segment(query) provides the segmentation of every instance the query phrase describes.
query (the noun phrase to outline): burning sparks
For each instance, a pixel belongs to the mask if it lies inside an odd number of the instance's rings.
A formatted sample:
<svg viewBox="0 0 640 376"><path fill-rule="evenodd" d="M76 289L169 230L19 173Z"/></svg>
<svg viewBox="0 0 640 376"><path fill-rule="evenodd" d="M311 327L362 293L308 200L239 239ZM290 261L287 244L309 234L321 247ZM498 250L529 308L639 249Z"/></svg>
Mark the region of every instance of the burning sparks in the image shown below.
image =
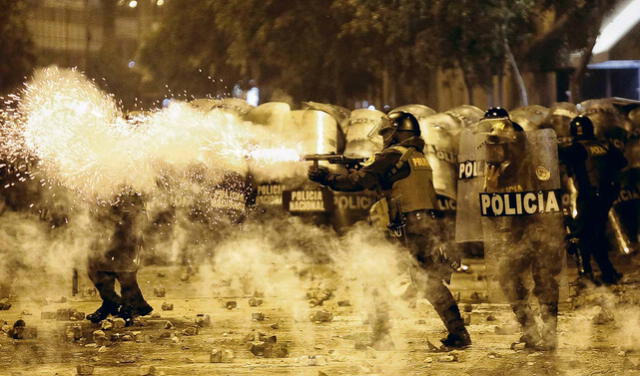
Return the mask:
<svg viewBox="0 0 640 376"><path fill-rule="evenodd" d="M300 161L299 141L290 146L283 146L283 138L271 129L255 126L219 110L203 112L186 103L174 102L167 108L148 113L137 113L126 116L120 111L114 98L100 91L94 83L78 72L51 67L36 72L32 80L26 84L21 97L11 97L2 115L3 149L5 159L16 160L17 156L34 158L48 177L81 194L91 197L110 197L125 186L140 192L156 189L156 179L164 170L187 171L194 166L205 166L212 176L217 172L245 173L250 165L254 167ZM278 171L279 177L293 169L288 165Z"/></svg>

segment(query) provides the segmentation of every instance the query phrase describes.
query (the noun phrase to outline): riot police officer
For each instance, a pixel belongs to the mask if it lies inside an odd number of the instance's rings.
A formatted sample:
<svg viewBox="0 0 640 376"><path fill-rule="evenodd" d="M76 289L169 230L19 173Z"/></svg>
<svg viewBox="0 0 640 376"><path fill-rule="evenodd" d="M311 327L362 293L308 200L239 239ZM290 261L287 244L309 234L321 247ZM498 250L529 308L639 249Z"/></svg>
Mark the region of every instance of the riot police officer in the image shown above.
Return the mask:
<svg viewBox="0 0 640 376"><path fill-rule="evenodd" d="M483 227L486 253L496 254L497 279L522 329L521 341L526 347L542 350L553 350L557 345L557 324L559 289L557 278L562 266L561 229L562 219L555 191L559 186L559 176L557 172L557 161L545 162L547 156L556 153L545 154L545 150L555 149L555 136L553 131L534 131L529 138L521 126L511 120L507 111L501 108L488 109L478 126L485 131L484 143L486 164L484 176L484 186L480 195L481 202L491 202L491 205L482 205ZM539 329L534 313L529 303L530 290L524 282L530 272L534 284L533 293L538 301L543 325ZM533 146L532 141L536 133L541 135L541 145ZM538 198L536 210L531 210L532 198ZM512 208L510 212L503 209Z"/></svg>
<svg viewBox="0 0 640 376"><path fill-rule="evenodd" d="M154 309L145 301L137 281L141 242L140 236L141 230L141 219L143 204L140 194L125 190L118 195L115 203L98 208L95 217L98 222L105 226L105 232L99 235L88 263L88 274L102 300L102 305L93 313L87 315L87 319L95 323L102 321L110 315L123 317L130 326L134 317L148 315ZM120 296L115 290L115 283L116 279L120 285L121 291Z"/></svg>
<svg viewBox="0 0 640 376"><path fill-rule="evenodd" d="M582 256L584 275L595 282L591 265L591 256L596 262L601 272L600 282L607 284L615 284L621 279L622 275L616 271L609 258L609 244L605 232L609 211L619 192L619 173L627 164L625 157L619 149L606 142L596 140L593 123L588 116L577 116L570 122L570 131L574 141L568 146L560 149L560 158L568 166L569 174L573 177L578 192L576 202L577 215L573 223L572 236L572 241L577 243Z"/></svg>
<svg viewBox="0 0 640 376"><path fill-rule="evenodd" d="M443 281L450 278L452 268L445 263L442 251L435 246L439 243L434 218L437 214L436 205L436 197L432 181L432 171L423 151L425 144L420 135L420 128L415 116L405 112L396 112L389 115L384 121L378 132L383 138L383 150L370 159L360 170L344 174L335 174L322 167L310 167L308 175L310 179L338 191L361 191L366 189L377 191L382 199L376 207L389 207L389 228L396 232L401 232L407 246L427 273L427 298L438 313L448 331L448 336L442 340L443 345L449 348L464 348L471 344L470 336L464 325L457 303Z"/></svg>

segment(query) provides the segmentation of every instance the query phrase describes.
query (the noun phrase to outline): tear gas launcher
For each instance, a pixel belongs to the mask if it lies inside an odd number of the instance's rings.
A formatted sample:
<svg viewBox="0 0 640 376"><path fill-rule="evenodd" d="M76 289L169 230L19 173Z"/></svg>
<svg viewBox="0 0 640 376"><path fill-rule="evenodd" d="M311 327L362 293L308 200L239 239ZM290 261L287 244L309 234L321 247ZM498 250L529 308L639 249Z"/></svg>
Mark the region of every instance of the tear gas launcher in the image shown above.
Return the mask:
<svg viewBox="0 0 640 376"><path fill-rule="evenodd" d="M344 166L348 169L360 169L366 158L359 158L349 157L339 154L310 154L304 156L303 159L305 161L314 161L314 166L318 166L319 161L326 161L332 164L339 164Z"/></svg>

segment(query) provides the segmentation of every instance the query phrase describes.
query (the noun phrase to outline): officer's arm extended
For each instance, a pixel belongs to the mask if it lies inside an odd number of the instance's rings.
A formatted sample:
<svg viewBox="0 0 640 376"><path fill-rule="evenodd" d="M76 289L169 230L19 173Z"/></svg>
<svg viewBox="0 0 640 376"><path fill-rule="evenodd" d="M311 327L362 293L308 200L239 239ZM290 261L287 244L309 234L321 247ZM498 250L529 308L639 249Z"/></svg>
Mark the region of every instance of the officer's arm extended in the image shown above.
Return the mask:
<svg viewBox="0 0 640 376"><path fill-rule="evenodd" d="M328 172L328 170L321 168L316 169L311 168L309 172L309 178L314 181L327 186L336 191L353 192L368 189L372 190L379 186L384 176L398 161L401 156L399 151L391 150L376 154L373 161L364 165L360 170L345 174L336 174Z"/></svg>

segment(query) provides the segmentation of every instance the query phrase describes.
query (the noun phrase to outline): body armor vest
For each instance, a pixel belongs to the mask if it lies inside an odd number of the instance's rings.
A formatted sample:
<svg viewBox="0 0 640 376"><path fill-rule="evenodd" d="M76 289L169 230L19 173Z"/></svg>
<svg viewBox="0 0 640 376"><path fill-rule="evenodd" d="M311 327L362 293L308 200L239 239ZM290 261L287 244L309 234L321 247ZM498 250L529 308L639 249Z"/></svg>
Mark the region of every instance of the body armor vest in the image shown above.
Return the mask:
<svg viewBox="0 0 640 376"><path fill-rule="evenodd" d="M406 163L409 167L410 171L408 176L393 183L391 191L391 198L395 201L399 203L401 212L405 213L420 210L430 210L436 208L436 196L433 184L433 179L431 166L423 153L415 149L397 146L390 147L403 153L396 165L394 169L399 170Z"/></svg>
<svg viewBox="0 0 640 376"><path fill-rule="evenodd" d="M587 183L591 189L606 189L610 184L613 177L609 172L611 168L607 166L609 159L609 147L606 145L596 141L579 141L585 150L587 155L587 158L585 162L585 169L582 184Z"/></svg>

